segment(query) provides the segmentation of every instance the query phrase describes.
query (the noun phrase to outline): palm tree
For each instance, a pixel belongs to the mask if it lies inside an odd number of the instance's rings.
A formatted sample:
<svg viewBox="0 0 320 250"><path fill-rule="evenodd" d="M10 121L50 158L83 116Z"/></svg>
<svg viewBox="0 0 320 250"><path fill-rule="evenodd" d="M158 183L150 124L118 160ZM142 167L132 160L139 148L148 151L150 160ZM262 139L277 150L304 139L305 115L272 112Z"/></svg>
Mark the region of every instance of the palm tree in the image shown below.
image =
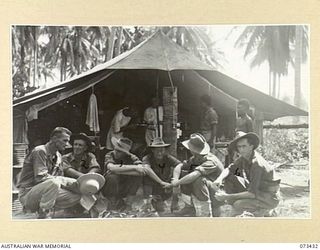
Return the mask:
<svg viewBox="0 0 320 250"><path fill-rule="evenodd" d="M245 60L248 56L252 56L251 67L255 67L260 65L265 62L267 62L269 67L269 94L275 97L280 94L279 87L277 92L277 84L280 85L280 78L288 73L288 65L291 60L290 53L290 41L292 37L290 26L250 26L245 28L237 40L235 44L238 47L245 47L244 56Z"/></svg>
<svg viewBox="0 0 320 250"><path fill-rule="evenodd" d="M295 36L294 57L295 55L294 62L295 76L294 101L294 105L301 107L301 64L305 62L307 60L308 44L308 26L297 25L296 27L295 25Z"/></svg>
<svg viewBox="0 0 320 250"><path fill-rule="evenodd" d="M186 49L186 50L190 51L195 55L201 60L216 68L223 68L222 64L225 60L223 52L217 48L216 43L209 35L205 27L191 26L180 26L176 27L163 27L162 29L164 33L179 45Z"/></svg>
<svg viewBox="0 0 320 250"><path fill-rule="evenodd" d="M296 26L282 25L284 26L250 26L245 28L237 40L235 45L239 47L245 47L244 56L245 60L248 56L252 56L251 67L255 67L260 65L265 62L267 62L269 67L269 94L279 98L280 90L280 77L288 74L288 67L290 63L294 64L295 58L292 52L296 44ZM308 37L307 32L304 32L304 45L303 50L304 59L306 58L307 44ZM300 64L298 60L295 65Z"/></svg>

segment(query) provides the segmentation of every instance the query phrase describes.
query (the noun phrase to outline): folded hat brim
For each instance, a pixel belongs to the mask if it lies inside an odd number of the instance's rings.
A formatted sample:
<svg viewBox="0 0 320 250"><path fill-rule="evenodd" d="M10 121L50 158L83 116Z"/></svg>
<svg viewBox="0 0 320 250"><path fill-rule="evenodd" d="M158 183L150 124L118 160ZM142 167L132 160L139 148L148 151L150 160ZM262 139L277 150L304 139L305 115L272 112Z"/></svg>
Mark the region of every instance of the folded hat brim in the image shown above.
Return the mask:
<svg viewBox="0 0 320 250"><path fill-rule="evenodd" d="M83 182L86 182L88 180L92 180L92 179L97 181L99 183L99 187L100 189L104 186L105 182L105 178L101 175L97 173L89 173L85 174L79 177L77 180L80 186Z"/></svg>
<svg viewBox="0 0 320 250"><path fill-rule="evenodd" d="M201 150L194 147L191 147L193 146L189 143L190 141L191 140L187 140L182 142L183 146L190 150L191 151L201 155L205 155L209 153L210 151L210 147L208 143L206 142L203 149L201 149Z"/></svg>
<svg viewBox="0 0 320 250"><path fill-rule="evenodd" d="M254 143L254 149L256 149L259 145L260 141L258 136L254 133L252 132L248 132L250 133L247 133L242 136L236 138L230 143L228 149L231 151L235 151L233 150L237 151L237 142L242 139L247 138L251 138Z"/></svg>
<svg viewBox="0 0 320 250"><path fill-rule="evenodd" d="M168 147L172 144L163 144L161 145L150 145L147 147L152 148L157 148Z"/></svg>

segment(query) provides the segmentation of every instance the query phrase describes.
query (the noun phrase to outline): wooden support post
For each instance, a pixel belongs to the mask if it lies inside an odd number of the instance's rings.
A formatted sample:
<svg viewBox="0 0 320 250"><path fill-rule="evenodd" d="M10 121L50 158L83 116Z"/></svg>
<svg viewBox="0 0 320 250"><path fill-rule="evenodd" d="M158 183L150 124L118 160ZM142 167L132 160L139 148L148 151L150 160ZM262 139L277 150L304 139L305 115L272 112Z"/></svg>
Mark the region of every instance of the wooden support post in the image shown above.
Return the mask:
<svg viewBox="0 0 320 250"><path fill-rule="evenodd" d="M253 132L254 132L259 136L260 140L260 144L263 145L264 138L263 137L263 126L264 116L262 112L255 110L254 117L254 123Z"/></svg>
<svg viewBox="0 0 320 250"><path fill-rule="evenodd" d="M164 111L163 126L163 138L166 143L170 143L171 145L169 148L169 153L174 156L178 155L177 154L177 127L176 127L178 119L178 107L177 88L175 87L164 87L163 90L163 107Z"/></svg>

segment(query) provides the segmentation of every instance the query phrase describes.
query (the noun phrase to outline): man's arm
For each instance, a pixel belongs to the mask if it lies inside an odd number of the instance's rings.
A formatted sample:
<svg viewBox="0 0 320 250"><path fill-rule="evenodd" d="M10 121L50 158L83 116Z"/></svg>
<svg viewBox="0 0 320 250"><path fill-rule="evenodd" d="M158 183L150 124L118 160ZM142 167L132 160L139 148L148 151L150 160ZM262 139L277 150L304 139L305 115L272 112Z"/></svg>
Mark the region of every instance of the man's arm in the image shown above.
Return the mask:
<svg viewBox="0 0 320 250"><path fill-rule="evenodd" d="M66 169L64 169L64 172L65 176L77 179L84 174L82 173L81 172L74 169L70 167Z"/></svg>
<svg viewBox="0 0 320 250"><path fill-rule="evenodd" d="M216 140L217 124L212 124L211 138L209 142L209 145L212 147L216 146L215 145Z"/></svg>
<svg viewBox="0 0 320 250"><path fill-rule="evenodd" d="M252 119L248 119L246 123L247 127L247 132L253 132L253 123Z"/></svg>
<svg viewBox="0 0 320 250"><path fill-rule="evenodd" d="M140 165L133 165L135 164L129 165L124 165L120 164L108 163L106 166L108 170L109 170L114 173L121 173L131 171L137 171L137 167Z"/></svg>
<svg viewBox="0 0 320 250"><path fill-rule="evenodd" d="M193 172L189 174L178 180L173 180L172 182L172 186L177 186L187 184L189 184L196 180L197 178L201 176L201 173L198 171L193 171Z"/></svg>
<svg viewBox="0 0 320 250"><path fill-rule="evenodd" d="M229 167L224 169L223 170L216 180L215 179L214 183L219 185L220 186L225 178L229 175L230 171L230 168Z"/></svg>
<svg viewBox="0 0 320 250"><path fill-rule="evenodd" d="M182 167L183 165L183 163L178 163L180 164L176 165L173 171L173 180L178 180L180 176Z"/></svg>
<svg viewBox="0 0 320 250"><path fill-rule="evenodd" d="M249 191L245 191L243 192L231 194L221 193L217 193L215 194L215 198L219 201L232 201L240 199L253 199L255 198L255 194Z"/></svg>
<svg viewBox="0 0 320 250"><path fill-rule="evenodd" d="M34 174L35 181L36 183L40 183L52 177L48 172L47 159L46 152L42 150L38 150L40 151L34 151L33 154L32 159Z"/></svg>
<svg viewBox="0 0 320 250"><path fill-rule="evenodd" d="M156 175L156 174L152 169L150 165L148 164L144 164L144 166L146 169L147 170L146 173L150 178L161 185L163 185L167 183L163 181Z"/></svg>
<svg viewBox="0 0 320 250"><path fill-rule="evenodd" d="M88 153L88 156L90 160L89 161L89 171L87 172L92 173L100 173L101 171L99 163L97 161L96 156L92 153Z"/></svg>

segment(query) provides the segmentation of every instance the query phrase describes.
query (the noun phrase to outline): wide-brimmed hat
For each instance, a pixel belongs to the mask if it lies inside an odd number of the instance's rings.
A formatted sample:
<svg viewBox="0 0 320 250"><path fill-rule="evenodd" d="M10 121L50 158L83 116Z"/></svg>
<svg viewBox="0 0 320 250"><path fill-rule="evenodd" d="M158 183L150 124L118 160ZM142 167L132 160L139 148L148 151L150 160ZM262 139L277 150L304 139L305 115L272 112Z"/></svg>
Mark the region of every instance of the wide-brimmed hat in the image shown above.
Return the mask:
<svg viewBox="0 0 320 250"><path fill-rule="evenodd" d="M130 153L131 148L133 143L130 139L126 138L122 138L118 139L114 137L112 137L111 140L113 145L115 149L126 153Z"/></svg>
<svg viewBox="0 0 320 250"><path fill-rule="evenodd" d="M88 173L79 177L77 180L79 184L79 189L82 195L83 194L87 194L85 195L93 194L97 193L103 186L105 183L105 178L101 175L97 173Z"/></svg>
<svg viewBox="0 0 320 250"><path fill-rule="evenodd" d="M209 153L210 151L210 147L203 136L204 135L202 135L198 133L195 133L190 135L190 139L182 142L183 146L190 150L191 151L201 155L205 155Z"/></svg>
<svg viewBox="0 0 320 250"><path fill-rule="evenodd" d="M240 131L238 131L235 138L233 140L229 145L229 147L228 147L230 151L237 151L237 142L242 139L246 138L250 138L254 146L254 150L255 149L259 146L260 141L258 135L252 132L247 133Z"/></svg>
<svg viewBox="0 0 320 250"><path fill-rule="evenodd" d="M153 139L151 143L148 147L153 148L157 148L168 147L171 145L166 143L165 143L161 137L157 137Z"/></svg>
<svg viewBox="0 0 320 250"><path fill-rule="evenodd" d="M88 148L89 151L93 146L92 140L84 133L80 133L78 134L73 134L71 137L72 146L74 142L76 140L81 140L85 141L86 144Z"/></svg>

